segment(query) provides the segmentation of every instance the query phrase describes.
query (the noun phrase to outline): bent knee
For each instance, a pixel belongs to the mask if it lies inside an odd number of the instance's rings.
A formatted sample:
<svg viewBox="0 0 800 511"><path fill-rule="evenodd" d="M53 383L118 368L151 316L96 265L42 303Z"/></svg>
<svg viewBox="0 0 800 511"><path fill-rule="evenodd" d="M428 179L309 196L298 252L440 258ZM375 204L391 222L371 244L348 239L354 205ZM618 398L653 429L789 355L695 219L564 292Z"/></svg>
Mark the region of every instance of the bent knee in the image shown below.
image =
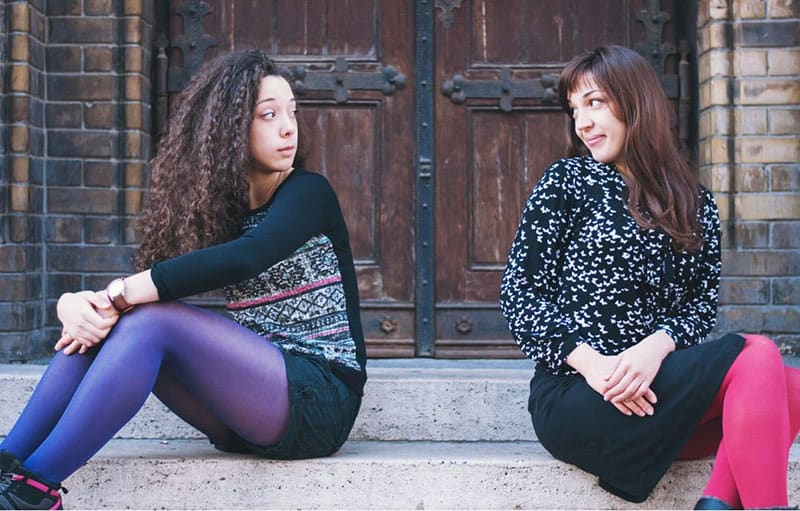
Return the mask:
<svg viewBox="0 0 800 511"><path fill-rule="evenodd" d="M121 315L117 324L112 331L113 336L118 336L126 333L130 333L146 331L152 331L166 325L177 317L180 307L186 307L186 305L176 302L156 302L136 306L128 312Z"/></svg>
<svg viewBox="0 0 800 511"><path fill-rule="evenodd" d="M746 334L742 336L745 338L745 344L741 354L750 357L754 357L754 356L774 359L782 364L782 358L779 350L775 342L768 337L757 334Z"/></svg>

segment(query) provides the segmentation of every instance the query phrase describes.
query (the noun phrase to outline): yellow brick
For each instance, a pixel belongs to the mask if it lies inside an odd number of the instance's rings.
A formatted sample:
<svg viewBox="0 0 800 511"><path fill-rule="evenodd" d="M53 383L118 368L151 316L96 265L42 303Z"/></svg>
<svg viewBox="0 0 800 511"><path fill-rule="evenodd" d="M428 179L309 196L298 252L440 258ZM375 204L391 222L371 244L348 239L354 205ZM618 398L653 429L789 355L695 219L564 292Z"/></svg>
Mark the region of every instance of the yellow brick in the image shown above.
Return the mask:
<svg viewBox="0 0 800 511"><path fill-rule="evenodd" d="M734 16L737 18L764 18L766 15L766 2L763 0L734 0Z"/></svg>
<svg viewBox="0 0 800 511"><path fill-rule="evenodd" d="M800 50L796 49L776 49L769 50L767 55L768 67L768 71L769 75L796 75L800 74Z"/></svg>
<svg viewBox="0 0 800 511"><path fill-rule="evenodd" d="M708 109L700 113L698 122L699 136L701 139L712 134L714 129L714 125L713 110Z"/></svg>
<svg viewBox="0 0 800 511"><path fill-rule="evenodd" d="M129 163L125 165L125 187L142 187L144 182L144 175L143 164L139 163Z"/></svg>
<svg viewBox="0 0 800 511"><path fill-rule="evenodd" d="M776 18L797 17L797 0L770 0L769 13L770 17Z"/></svg>
<svg viewBox="0 0 800 511"><path fill-rule="evenodd" d="M706 163L712 164L727 163L730 161L729 152L729 139L726 137L715 137L710 142L710 158Z"/></svg>
<svg viewBox="0 0 800 511"><path fill-rule="evenodd" d="M728 135L732 134L730 110L727 106L717 106L707 109L701 116L701 123L703 122L704 117L708 120L705 125L701 124L701 131L701 136L711 136Z"/></svg>
<svg viewBox="0 0 800 511"><path fill-rule="evenodd" d="M771 220L794 219L800 218L800 194L794 193L746 193L737 195L734 200L737 219L744 220Z"/></svg>
<svg viewBox="0 0 800 511"><path fill-rule="evenodd" d="M130 47L125 49L125 68L126 72L130 72L141 73L143 70L143 50L139 47Z"/></svg>
<svg viewBox="0 0 800 511"><path fill-rule="evenodd" d="M698 45L701 52L706 52L713 49L723 49L727 48L725 23L715 21L708 24L704 29L700 31Z"/></svg>
<svg viewBox="0 0 800 511"><path fill-rule="evenodd" d="M26 155L22 157L18 157L12 158L12 164L11 162L12 172L12 182L20 182L24 183L29 181L29 159Z"/></svg>
<svg viewBox="0 0 800 511"><path fill-rule="evenodd" d="M26 3L12 3L11 8L10 30L15 31L30 32L30 6Z"/></svg>
<svg viewBox="0 0 800 511"><path fill-rule="evenodd" d="M139 103L131 103L125 105L125 129L140 129L143 127L142 120L142 105Z"/></svg>
<svg viewBox="0 0 800 511"><path fill-rule="evenodd" d="M769 111L769 126L770 134L781 135L796 135L800 134L800 110L794 109L773 109Z"/></svg>
<svg viewBox="0 0 800 511"><path fill-rule="evenodd" d="M743 105L750 104L795 104L800 103L800 81L795 79L789 80L768 79L758 80L749 80L745 79L738 82L739 96L739 103Z"/></svg>
<svg viewBox="0 0 800 511"><path fill-rule="evenodd" d="M141 137L140 133L136 132L127 132L125 135L126 157L131 158L136 158L140 156L141 146Z"/></svg>
<svg viewBox="0 0 800 511"><path fill-rule="evenodd" d="M141 18L129 18L125 20L125 34L124 43L140 43L142 40L142 36L143 24Z"/></svg>
<svg viewBox="0 0 800 511"><path fill-rule="evenodd" d="M728 79L718 78L710 81L709 83L707 103L700 106L707 107L713 105L729 105Z"/></svg>
<svg viewBox="0 0 800 511"><path fill-rule="evenodd" d="M767 52L763 50L738 50L735 54L734 72L737 77L750 76L767 76Z"/></svg>
<svg viewBox="0 0 800 511"><path fill-rule="evenodd" d="M764 135L768 134L767 114L767 110L763 108L742 108L736 110L735 114L736 120L736 132L739 134L749 134Z"/></svg>
<svg viewBox="0 0 800 511"><path fill-rule="evenodd" d="M27 66L13 66L11 73L11 90L14 92L30 92L30 85L29 81L30 77L30 72Z"/></svg>
<svg viewBox="0 0 800 511"><path fill-rule="evenodd" d="M30 58L30 41L28 36L19 34L12 37L11 48L11 61L17 61L28 62Z"/></svg>
<svg viewBox="0 0 800 511"><path fill-rule="evenodd" d="M125 76L125 99L130 100L137 101L142 99L142 78L139 76Z"/></svg>
<svg viewBox="0 0 800 511"><path fill-rule="evenodd" d="M728 19L728 1L724 0L710 0L708 3L708 9L709 17L713 19ZM734 1L736 0L729 0Z"/></svg>
<svg viewBox="0 0 800 511"><path fill-rule="evenodd" d="M708 0L699 0L697 7L697 24L698 28L702 27L708 22L709 18L709 12Z"/></svg>
<svg viewBox="0 0 800 511"><path fill-rule="evenodd" d="M769 174L763 166L757 166L753 167L747 166L739 166L736 171L735 181L736 185L736 190L740 192L764 192L768 191L769 181L768 182Z"/></svg>
<svg viewBox="0 0 800 511"><path fill-rule="evenodd" d="M739 151L739 160L743 163L790 163L795 162L800 159L800 138L794 137L787 137L783 138L773 137L743 137L736 140Z"/></svg>
<svg viewBox="0 0 800 511"><path fill-rule="evenodd" d="M27 211L29 206L28 195L28 186L17 186L13 185L10 187L11 195L11 209L14 211Z"/></svg>
<svg viewBox="0 0 800 511"><path fill-rule="evenodd" d="M142 0L124 0L124 15L128 16L137 15L143 15L143 9Z"/></svg>
<svg viewBox="0 0 800 511"><path fill-rule="evenodd" d="M729 219L730 203L730 195L727 193L722 193L718 192L713 194L718 208L719 216L720 220L724 221Z"/></svg>
<svg viewBox="0 0 800 511"><path fill-rule="evenodd" d="M26 152L28 148L29 136L29 129L25 126L13 126L11 129L11 148L12 152Z"/></svg>
<svg viewBox="0 0 800 511"><path fill-rule="evenodd" d="M141 209L142 199L142 192L135 190L125 190L125 214L134 215L139 213Z"/></svg>
<svg viewBox="0 0 800 511"><path fill-rule="evenodd" d="M712 192L729 192L731 187L730 176L731 173L728 165L716 165L709 168L707 172L706 185Z"/></svg>

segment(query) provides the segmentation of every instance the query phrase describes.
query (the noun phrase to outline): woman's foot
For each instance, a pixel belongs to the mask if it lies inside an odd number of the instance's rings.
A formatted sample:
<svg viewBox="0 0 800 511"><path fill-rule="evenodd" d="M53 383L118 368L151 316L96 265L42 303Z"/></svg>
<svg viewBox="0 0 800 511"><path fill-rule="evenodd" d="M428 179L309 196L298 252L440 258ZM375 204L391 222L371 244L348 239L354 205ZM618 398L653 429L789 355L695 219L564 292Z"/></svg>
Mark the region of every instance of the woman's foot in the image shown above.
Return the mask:
<svg viewBox="0 0 800 511"><path fill-rule="evenodd" d="M63 488L59 484L46 481L18 466L13 472L5 472L0 479L0 509L6 510L11 509L63 509L61 495L59 491Z"/></svg>
<svg viewBox="0 0 800 511"><path fill-rule="evenodd" d="M710 496L702 496L697 502L694 508L696 510L730 510L734 508L722 500L716 497Z"/></svg>

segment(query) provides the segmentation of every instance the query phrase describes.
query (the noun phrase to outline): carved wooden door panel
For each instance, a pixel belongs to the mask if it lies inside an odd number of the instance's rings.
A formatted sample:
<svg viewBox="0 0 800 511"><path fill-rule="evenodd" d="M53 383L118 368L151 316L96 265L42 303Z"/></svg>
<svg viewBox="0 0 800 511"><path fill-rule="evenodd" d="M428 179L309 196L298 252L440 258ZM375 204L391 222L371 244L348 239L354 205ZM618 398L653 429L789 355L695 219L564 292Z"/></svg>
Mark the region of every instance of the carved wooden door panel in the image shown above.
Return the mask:
<svg viewBox="0 0 800 511"><path fill-rule="evenodd" d="M673 3L627 0L594 0L590 2L565 2L560 0L448 1L436 1L438 16L435 25L435 82L440 93L435 97L435 131L436 333L435 352L438 357L493 356L518 356L518 351L506 329L498 307L499 286L507 255L527 196L550 162L564 155L567 120L554 99L558 73L575 53L604 44L621 44L645 52L663 72L665 68L664 53L674 54L675 48L661 43L672 39L671 24L664 25L670 15L675 16ZM677 81L674 76L663 79L669 92L675 98ZM675 61L665 63L674 73Z"/></svg>
<svg viewBox="0 0 800 511"><path fill-rule="evenodd" d="M159 126L169 94L180 90L199 64L223 51L260 46L291 70L300 101L301 120L313 139L309 167L327 175L338 193L348 222L357 269L368 356L519 357L498 310L499 281L525 199L549 163L562 155L567 120L554 102L557 74L576 52L610 42L634 47L653 61L671 98L678 98L677 33L694 33L693 1L603 0L565 2L560 0L167 0L156 3L156 113ZM685 123L675 125L681 139L693 139ZM677 109L685 122L689 103L682 97Z"/></svg>
<svg viewBox="0 0 800 511"><path fill-rule="evenodd" d="M413 249L413 105L413 84L407 77L413 72L413 10L407 2L383 2L376 0L312 0L298 1L264 0L174 0L169 5L169 42L169 91L179 91L196 64L223 52L254 47L262 48L291 70L298 96L302 135L311 137L311 152L307 167L325 175L336 189L348 224L357 273L369 356L414 356Z"/></svg>

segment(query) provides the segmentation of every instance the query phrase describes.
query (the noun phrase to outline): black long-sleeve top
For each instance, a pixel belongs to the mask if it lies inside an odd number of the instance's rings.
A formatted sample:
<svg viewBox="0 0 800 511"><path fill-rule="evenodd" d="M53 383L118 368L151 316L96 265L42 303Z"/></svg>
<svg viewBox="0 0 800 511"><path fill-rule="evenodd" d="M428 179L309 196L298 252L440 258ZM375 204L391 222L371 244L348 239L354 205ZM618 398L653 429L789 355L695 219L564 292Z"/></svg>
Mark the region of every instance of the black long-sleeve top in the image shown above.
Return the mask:
<svg viewBox="0 0 800 511"><path fill-rule="evenodd" d="M613 167L587 157L558 160L546 171L528 199L511 250L501 286L501 309L516 340L524 354L553 374L575 374L574 370L565 363L566 358L579 344L586 343L602 354L617 354L658 330L663 330L671 336L679 349L700 342L715 324L720 272L719 214L712 196L705 188L701 190L703 205L698 213L704 240L703 248L695 253L674 252L668 234L656 229L646 230L637 225L626 206L624 180Z"/></svg>
<svg viewBox="0 0 800 511"><path fill-rule="evenodd" d="M281 185L267 204L250 212L244 223L241 236L229 242L195 251L152 265L151 274L161 300L172 300L224 287L228 302L228 309L235 320L290 352L327 358L334 372L352 389L361 394L366 378L366 354L360 319L357 282L346 225L335 193L323 176L297 168Z"/></svg>

